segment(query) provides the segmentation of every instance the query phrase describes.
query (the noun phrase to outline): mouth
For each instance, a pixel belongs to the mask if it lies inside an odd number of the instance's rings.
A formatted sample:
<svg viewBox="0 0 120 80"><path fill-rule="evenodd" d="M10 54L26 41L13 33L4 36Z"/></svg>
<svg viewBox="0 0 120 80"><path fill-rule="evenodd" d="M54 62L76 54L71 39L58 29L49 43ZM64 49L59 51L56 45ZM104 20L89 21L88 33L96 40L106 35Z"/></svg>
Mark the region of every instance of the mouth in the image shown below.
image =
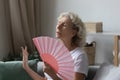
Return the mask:
<svg viewBox="0 0 120 80"><path fill-rule="evenodd" d="M56 29L56 33L58 33L58 34L62 32L58 29Z"/></svg>
<svg viewBox="0 0 120 80"><path fill-rule="evenodd" d="M56 32L56 35L60 35L62 33L60 32Z"/></svg>

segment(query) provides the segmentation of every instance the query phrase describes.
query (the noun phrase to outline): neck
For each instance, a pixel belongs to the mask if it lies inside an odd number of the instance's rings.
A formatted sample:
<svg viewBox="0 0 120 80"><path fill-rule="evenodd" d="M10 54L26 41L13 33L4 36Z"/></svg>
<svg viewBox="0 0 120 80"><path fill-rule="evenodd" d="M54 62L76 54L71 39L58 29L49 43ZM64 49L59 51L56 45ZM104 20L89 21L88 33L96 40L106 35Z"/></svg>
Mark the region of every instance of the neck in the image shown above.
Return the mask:
<svg viewBox="0 0 120 80"><path fill-rule="evenodd" d="M70 39L68 40L62 40L64 44L68 49L70 51L76 48L77 46L71 44L71 40Z"/></svg>

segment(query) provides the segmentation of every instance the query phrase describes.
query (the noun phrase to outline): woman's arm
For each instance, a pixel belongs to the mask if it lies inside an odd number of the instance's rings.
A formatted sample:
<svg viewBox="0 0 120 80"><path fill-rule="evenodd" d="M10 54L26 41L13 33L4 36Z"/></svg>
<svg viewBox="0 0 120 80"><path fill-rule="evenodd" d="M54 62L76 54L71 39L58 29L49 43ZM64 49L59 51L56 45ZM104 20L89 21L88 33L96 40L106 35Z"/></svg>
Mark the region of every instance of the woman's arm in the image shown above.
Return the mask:
<svg viewBox="0 0 120 80"><path fill-rule="evenodd" d="M76 72L75 71L75 76L74 80L85 80L85 74L80 73Z"/></svg>
<svg viewBox="0 0 120 80"><path fill-rule="evenodd" d="M29 67L28 62L28 56L27 47L25 45L25 48L22 47L23 60L23 67L26 71L32 78L34 80L47 80L47 79L42 77L35 72Z"/></svg>
<svg viewBox="0 0 120 80"><path fill-rule="evenodd" d="M29 67L24 68L29 75L31 76L33 80L47 80L47 79L42 77L35 72L28 66Z"/></svg>

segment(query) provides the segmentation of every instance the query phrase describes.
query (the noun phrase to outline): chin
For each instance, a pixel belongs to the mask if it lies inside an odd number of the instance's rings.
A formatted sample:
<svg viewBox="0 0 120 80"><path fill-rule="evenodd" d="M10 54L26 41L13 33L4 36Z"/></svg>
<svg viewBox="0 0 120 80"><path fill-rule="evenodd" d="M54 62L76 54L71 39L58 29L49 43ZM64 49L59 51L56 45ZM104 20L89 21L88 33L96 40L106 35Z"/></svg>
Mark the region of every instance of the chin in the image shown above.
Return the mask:
<svg viewBox="0 0 120 80"><path fill-rule="evenodd" d="M58 34L55 35L57 36L55 37L60 38L60 35Z"/></svg>
<svg viewBox="0 0 120 80"><path fill-rule="evenodd" d="M56 36L56 38L60 38L60 36Z"/></svg>

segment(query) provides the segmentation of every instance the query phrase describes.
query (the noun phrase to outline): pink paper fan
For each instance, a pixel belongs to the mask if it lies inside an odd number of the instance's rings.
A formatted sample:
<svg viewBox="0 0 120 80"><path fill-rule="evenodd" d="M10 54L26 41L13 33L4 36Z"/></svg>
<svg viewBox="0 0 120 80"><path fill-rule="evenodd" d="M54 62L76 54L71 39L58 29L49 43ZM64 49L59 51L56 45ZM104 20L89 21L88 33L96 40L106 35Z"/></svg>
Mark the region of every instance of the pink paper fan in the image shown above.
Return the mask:
<svg viewBox="0 0 120 80"><path fill-rule="evenodd" d="M68 50L60 40L49 37L46 37L42 36L44 37L39 37L33 38L33 41L37 49L38 50L41 57L43 61L49 64L56 72L58 74L64 79L62 80L73 80L74 72L74 62Z"/></svg>

